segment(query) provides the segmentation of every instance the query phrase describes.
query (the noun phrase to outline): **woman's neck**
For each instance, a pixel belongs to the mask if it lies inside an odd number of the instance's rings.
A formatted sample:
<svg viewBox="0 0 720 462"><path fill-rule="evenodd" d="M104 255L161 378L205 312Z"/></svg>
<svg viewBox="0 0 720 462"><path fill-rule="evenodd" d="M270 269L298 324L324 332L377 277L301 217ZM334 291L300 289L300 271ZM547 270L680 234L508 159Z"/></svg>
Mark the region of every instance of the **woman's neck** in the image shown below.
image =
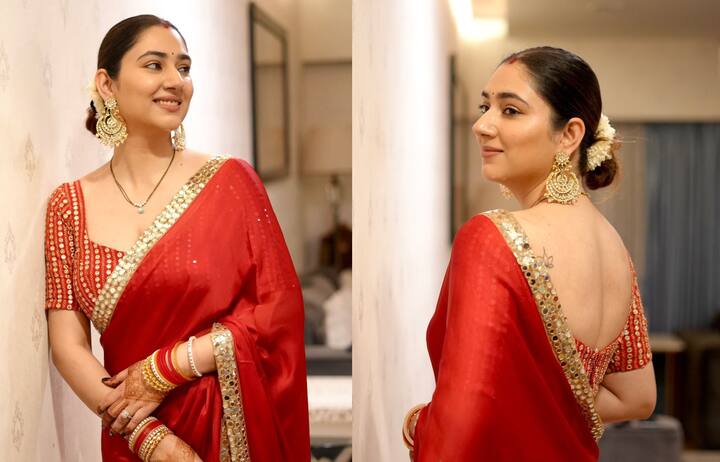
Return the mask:
<svg viewBox="0 0 720 462"><path fill-rule="evenodd" d="M522 209L526 209L532 207L542 201L545 191L545 182L541 180L541 182L535 185L523 190L517 192L513 191L516 198L520 204Z"/></svg>
<svg viewBox="0 0 720 462"><path fill-rule="evenodd" d="M124 143L115 148L112 161L113 169L116 174L123 179L123 183L133 188L140 187L155 183L168 166L173 154L174 148L169 137L145 137L137 135L128 137Z"/></svg>

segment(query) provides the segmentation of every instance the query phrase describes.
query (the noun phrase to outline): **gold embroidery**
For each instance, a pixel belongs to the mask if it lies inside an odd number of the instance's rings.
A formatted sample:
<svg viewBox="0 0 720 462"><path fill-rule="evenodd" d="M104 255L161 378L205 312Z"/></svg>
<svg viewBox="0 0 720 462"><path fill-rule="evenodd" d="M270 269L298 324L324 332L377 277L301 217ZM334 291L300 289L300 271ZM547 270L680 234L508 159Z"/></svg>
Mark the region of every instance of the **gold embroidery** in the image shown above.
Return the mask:
<svg viewBox="0 0 720 462"><path fill-rule="evenodd" d="M595 397L567 321L561 309L556 290L552 284L544 259L534 256L527 237L517 220L509 213L503 210L494 210L483 214L493 221L501 232L517 260L529 285L545 328L547 336L589 427L592 434L596 441L602 436L604 429L602 422L594 406Z"/></svg>
<svg viewBox="0 0 720 462"><path fill-rule="evenodd" d="M220 462L231 462L229 444L226 428L225 421L224 417L221 422L220 439L221 443L220 450Z"/></svg>
<svg viewBox="0 0 720 462"><path fill-rule="evenodd" d="M232 334L226 327L219 323L214 323L211 336L217 369L217 373L223 401L223 421L229 445L229 459L233 462L250 462L250 457L242 399L242 395L234 350L234 343Z"/></svg>
<svg viewBox="0 0 720 462"><path fill-rule="evenodd" d="M144 232L129 251L122 257L99 292L92 315L92 322L100 333L105 330L111 319L117 303L125 288L144 257L182 215L228 157L218 156L206 162L203 166L176 194L171 201Z"/></svg>

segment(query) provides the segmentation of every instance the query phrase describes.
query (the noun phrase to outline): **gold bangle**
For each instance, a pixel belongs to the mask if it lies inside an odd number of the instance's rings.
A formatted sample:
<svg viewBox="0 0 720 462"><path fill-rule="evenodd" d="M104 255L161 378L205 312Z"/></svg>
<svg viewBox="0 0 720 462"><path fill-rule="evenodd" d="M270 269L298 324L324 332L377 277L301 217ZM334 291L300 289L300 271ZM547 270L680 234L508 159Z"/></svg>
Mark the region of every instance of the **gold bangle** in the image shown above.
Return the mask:
<svg viewBox="0 0 720 462"><path fill-rule="evenodd" d="M148 359L150 360L149 364L150 364L152 372L156 380L156 382L159 386L158 390L162 392L166 393L177 387L163 376L159 369L158 364L159 350L156 350Z"/></svg>
<svg viewBox="0 0 720 462"><path fill-rule="evenodd" d="M148 462L154 451L163 439L167 436L172 433L164 424L151 431L143 442L138 452L138 456L145 462Z"/></svg>
<svg viewBox="0 0 720 462"><path fill-rule="evenodd" d="M136 427L131 434L128 439L128 446L131 452L134 450L135 443L137 438L144 428L153 421L157 420L154 416L149 416L140 422Z"/></svg>
<svg viewBox="0 0 720 462"><path fill-rule="evenodd" d="M144 360L142 370L144 379L148 386L161 393L166 394L175 388L175 386L164 381L158 377L159 372L156 372L157 367L154 363L156 354L154 353Z"/></svg>
<svg viewBox="0 0 720 462"><path fill-rule="evenodd" d="M415 425L417 422L418 415L421 411L427 404L419 404L410 409L406 415L404 420L403 427L403 440L407 448L412 451L414 448L414 427L411 435L410 427L414 420Z"/></svg>

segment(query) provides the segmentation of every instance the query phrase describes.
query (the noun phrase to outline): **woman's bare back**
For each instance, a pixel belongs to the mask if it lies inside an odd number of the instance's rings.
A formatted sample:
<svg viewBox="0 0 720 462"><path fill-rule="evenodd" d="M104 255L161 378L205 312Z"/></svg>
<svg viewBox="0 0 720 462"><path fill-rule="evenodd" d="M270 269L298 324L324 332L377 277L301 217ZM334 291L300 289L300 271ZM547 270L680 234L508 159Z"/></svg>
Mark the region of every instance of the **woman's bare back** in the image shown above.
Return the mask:
<svg viewBox="0 0 720 462"><path fill-rule="evenodd" d="M630 259L622 240L614 228L586 197L581 197L578 204L573 207L551 204L542 204L533 208L513 213L527 234L534 253L548 262L549 272L571 331L576 339L589 347L600 349L616 340L625 326L630 310L632 298L632 275Z"/></svg>

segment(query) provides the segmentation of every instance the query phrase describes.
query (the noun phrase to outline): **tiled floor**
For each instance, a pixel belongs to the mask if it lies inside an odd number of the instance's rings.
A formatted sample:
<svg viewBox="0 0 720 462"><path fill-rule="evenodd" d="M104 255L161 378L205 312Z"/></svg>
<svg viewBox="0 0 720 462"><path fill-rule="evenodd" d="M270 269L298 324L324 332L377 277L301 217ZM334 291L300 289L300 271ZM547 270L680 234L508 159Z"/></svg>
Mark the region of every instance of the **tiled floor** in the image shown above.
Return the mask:
<svg viewBox="0 0 720 462"><path fill-rule="evenodd" d="M720 462L720 451L709 451L687 450L684 454L683 458L683 462Z"/></svg>

